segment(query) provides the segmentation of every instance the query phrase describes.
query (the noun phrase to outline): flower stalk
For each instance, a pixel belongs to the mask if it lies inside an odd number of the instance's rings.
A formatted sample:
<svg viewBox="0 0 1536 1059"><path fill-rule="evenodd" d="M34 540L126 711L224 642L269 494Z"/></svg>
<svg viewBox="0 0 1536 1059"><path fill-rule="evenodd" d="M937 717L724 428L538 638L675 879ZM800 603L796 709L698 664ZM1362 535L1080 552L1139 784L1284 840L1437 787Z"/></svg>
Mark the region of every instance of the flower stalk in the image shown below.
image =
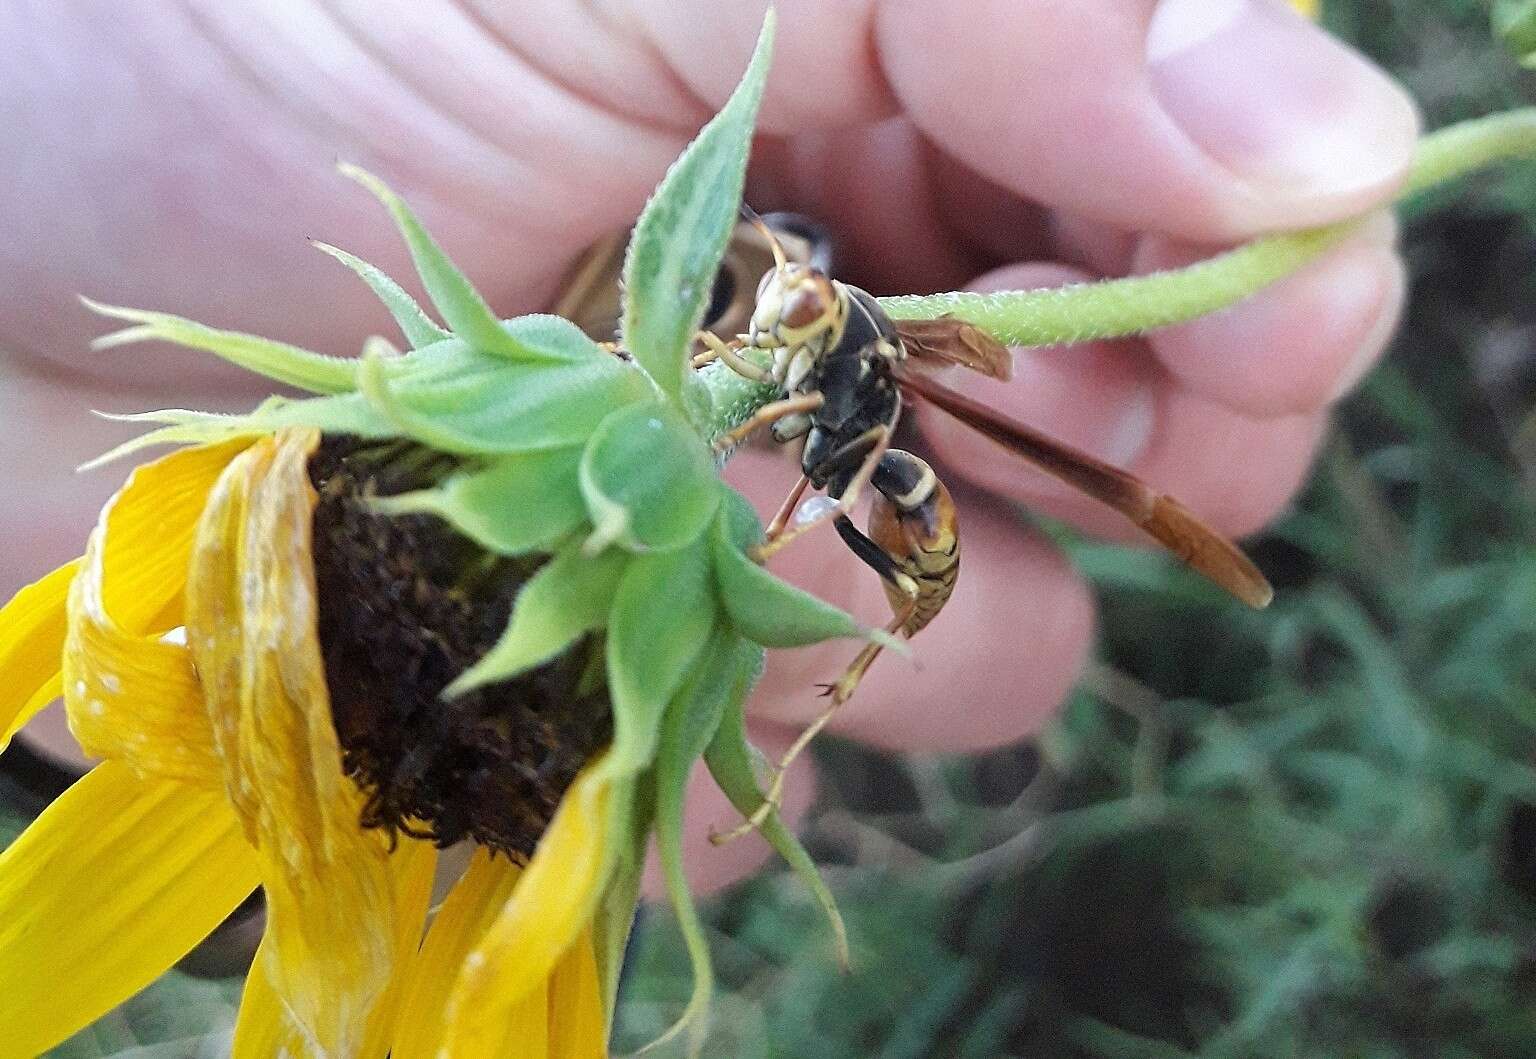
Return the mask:
<svg viewBox="0 0 1536 1059"><path fill-rule="evenodd" d="M1042 290L981 293L960 292L881 298L881 305L895 318L931 318L950 313L977 325L1010 345L1042 346L1130 336L1184 322L1224 309L1301 269L1356 230L1363 219L1353 218L1323 226L1263 237L1188 267L1126 278L1075 284ZM1424 136L1399 196L1400 200L1499 162L1536 155L1536 108L1523 108L1455 124Z"/></svg>

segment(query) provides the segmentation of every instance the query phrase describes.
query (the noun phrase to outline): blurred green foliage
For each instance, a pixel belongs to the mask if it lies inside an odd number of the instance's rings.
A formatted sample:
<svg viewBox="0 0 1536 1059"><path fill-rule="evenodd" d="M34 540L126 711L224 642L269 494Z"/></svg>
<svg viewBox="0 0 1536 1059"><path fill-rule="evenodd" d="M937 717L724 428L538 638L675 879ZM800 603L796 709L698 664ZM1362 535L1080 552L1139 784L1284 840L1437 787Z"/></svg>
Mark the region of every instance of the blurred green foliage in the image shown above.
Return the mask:
<svg viewBox="0 0 1536 1059"><path fill-rule="evenodd" d="M1414 294L1391 358L1341 410L1313 480L1288 517L1251 544L1280 591L1270 612L1251 615L1159 557L1096 545L1049 527L1102 589L1103 633L1099 659L1059 722L1034 744L975 759L890 758L841 744L820 748L830 789L808 827L848 915L856 971L841 976L808 896L785 876L763 877L715 901L711 919L725 997L708 1054L769 1057L1220 1056L1536 1055L1536 414L1536 168L1527 165L1427 196L1402 213ZM1327 0L1327 25L1405 80L1432 127L1536 99L1536 84L1490 36L1488 4L1471 0ZM658 913L640 929L621 1009L619 1044L639 1045L664 1027L687 996L688 977L673 923Z"/></svg>

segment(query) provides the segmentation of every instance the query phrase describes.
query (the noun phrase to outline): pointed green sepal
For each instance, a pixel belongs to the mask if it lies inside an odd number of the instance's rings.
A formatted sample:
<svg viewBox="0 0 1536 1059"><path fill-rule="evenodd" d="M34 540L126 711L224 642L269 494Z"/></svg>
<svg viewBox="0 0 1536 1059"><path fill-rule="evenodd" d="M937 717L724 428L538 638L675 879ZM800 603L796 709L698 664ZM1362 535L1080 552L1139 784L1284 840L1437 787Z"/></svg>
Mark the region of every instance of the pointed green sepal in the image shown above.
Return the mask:
<svg viewBox="0 0 1536 1059"><path fill-rule="evenodd" d="M623 785L632 788L632 794L614 814L614 832L610 839L612 862L610 880L594 915L592 926L599 980L610 1032L612 1024L621 972L637 908L654 813L654 782L642 775L637 781Z"/></svg>
<svg viewBox="0 0 1536 1059"><path fill-rule="evenodd" d="M365 282L390 312L412 349L417 349L450 337L450 333L432 320L410 295L382 270L346 251L322 241L312 241L313 246L344 264Z"/></svg>
<svg viewBox="0 0 1536 1059"><path fill-rule="evenodd" d="M358 377L359 390L372 409L390 423L403 435L440 451L461 454L476 454L477 450L461 443L461 439L451 430L443 429L434 417L421 413L398 397L392 389L387 366L389 358L380 354L378 350L365 345Z"/></svg>
<svg viewBox="0 0 1536 1059"><path fill-rule="evenodd" d="M454 697L491 683L509 679L553 658L587 632L601 628L607 620L623 577L628 556L615 551L591 558L572 547L555 556L533 576L517 595L507 629L497 643L478 661L443 690L444 697Z"/></svg>
<svg viewBox="0 0 1536 1059"><path fill-rule="evenodd" d="M532 355L545 360L570 361L611 361L616 359L614 355L595 342L575 324L566 318L549 314L537 313L520 316L506 321L502 325L506 333Z"/></svg>
<svg viewBox="0 0 1536 1059"><path fill-rule="evenodd" d="M714 737L705 752L704 758L714 780L736 809L745 817L751 817L763 804L765 797L760 787L754 762L758 755L747 740L743 704L731 704L724 712ZM809 854L775 812L768 814L759 828L760 833L807 885L826 916L833 931L835 948L840 965L847 969L850 963L849 945L845 925L834 898Z"/></svg>
<svg viewBox="0 0 1536 1059"><path fill-rule="evenodd" d="M675 407L657 402L635 404L611 413L597 428L585 449L578 478L595 530L587 545L590 553L616 542L634 551L665 551L682 547L701 537L714 517L724 490L707 446Z"/></svg>
<svg viewBox="0 0 1536 1059"><path fill-rule="evenodd" d="M768 71L775 23L772 10L766 14L754 54L742 79L723 109L709 122L669 170L639 218L625 259L622 332L623 344L669 396L678 396L686 357L712 291L714 278L736 219L757 112Z"/></svg>
<svg viewBox="0 0 1536 1059"><path fill-rule="evenodd" d="M338 167L342 173L367 188L391 213L409 249L420 277L435 307L455 334L483 352L516 360L527 359L538 354L508 334L502 324L467 278L452 262L401 198L376 176L354 165L343 163Z"/></svg>
<svg viewBox="0 0 1536 1059"><path fill-rule="evenodd" d="M270 432L253 424L252 418L291 402L288 398L274 396L266 399L252 413L242 414L212 413L182 409L168 409L124 414L95 411L93 415L103 419L116 422L161 424L160 428L130 439L80 465L76 470L84 472L150 447L164 444L171 445L207 444L228 440L241 435L256 435Z"/></svg>
<svg viewBox="0 0 1536 1059"><path fill-rule="evenodd" d="M658 857L692 967L695 985L685 1011L668 1031L640 1051L650 1051L688 1030L690 1058L700 1055L708 1030L708 1019L714 984L709 947L684 871L682 841L684 803L692 767L712 741L726 710L743 704L762 667L763 649L741 638L732 628L719 624L688 679L669 707L664 718L655 771L656 793L656 834Z"/></svg>
<svg viewBox="0 0 1536 1059"><path fill-rule="evenodd" d="M457 474L437 487L375 499L370 506L384 514L430 514L441 518L483 547L499 555L512 556L550 550L587 521L587 510L577 483L577 470L582 450L575 446L563 449L526 453L499 458L485 469Z"/></svg>
<svg viewBox="0 0 1536 1059"><path fill-rule="evenodd" d="M94 312L138 325L94 339L92 349L103 350L139 341L160 340L210 352L231 363L276 381L315 393L338 394L355 390L358 365L355 359L330 357L287 344L244 333L213 328L172 314L107 305L81 296L81 301Z"/></svg>
<svg viewBox="0 0 1536 1059"><path fill-rule="evenodd" d="M800 646L840 637L865 637L870 634L852 616L783 581L759 565L746 554L746 549L762 540L762 529L754 511L742 495L727 487L712 535L716 574L721 603L735 625L747 638L771 648Z"/></svg>
<svg viewBox="0 0 1536 1059"><path fill-rule="evenodd" d="M453 339L398 358L377 358L359 374L359 384L371 407L408 436L447 453L485 456L552 449L584 444L608 414L655 392L641 372L611 356L562 362L513 362L483 354Z"/></svg>
<svg viewBox="0 0 1536 1059"><path fill-rule="evenodd" d="M718 611L710 576L709 551L703 536L693 544L675 552L641 554L630 559L609 616L606 661L615 732L605 766L616 775L636 775L651 764L657 749L662 716L713 631ZM625 555L622 551L611 550L603 555Z"/></svg>

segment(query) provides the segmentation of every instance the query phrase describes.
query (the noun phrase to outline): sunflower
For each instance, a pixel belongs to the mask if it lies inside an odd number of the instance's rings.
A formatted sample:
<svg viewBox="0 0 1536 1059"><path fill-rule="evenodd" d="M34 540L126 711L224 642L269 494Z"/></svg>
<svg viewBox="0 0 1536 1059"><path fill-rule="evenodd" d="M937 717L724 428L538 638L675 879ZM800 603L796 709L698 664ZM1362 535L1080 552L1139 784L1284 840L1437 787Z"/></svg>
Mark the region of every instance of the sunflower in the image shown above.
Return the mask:
<svg viewBox="0 0 1536 1059"><path fill-rule="evenodd" d="M682 797L698 758L744 814L764 804L741 710L766 648L870 634L841 612L772 577L747 556L762 529L747 502L720 481L710 442L772 395L724 371L705 379L686 370L688 349L733 222L772 36L771 16L740 88L673 167L637 224L627 263L620 355L555 316L498 320L401 200L370 174L347 169L392 212L444 327L379 270L334 247L321 246L367 282L395 316L409 351L371 339L360 358L334 358L152 311L93 306L132 325L97 344L162 339L209 351L312 396L273 398L239 417L173 410L127 417L159 425L103 459L169 442L183 447L136 469L103 511L83 556L21 591L0 613L0 743L60 695L80 747L100 761L0 855L0 1057L36 1055L127 998L181 958L258 887L266 894L267 927L246 983L233 1040L236 1056L603 1056L646 842L653 836L696 973L695 997L677 1026L701 1046L710 993L709 957L681 865ZM833 903L802 848L770 812L760 830L809 882L845 946ZM436 908L440 848L464 841L476 851Z"/></svg>
<svg viewBox="0 0 1536 1059"><path fill-rule="evenodd" d="M60 687L81 748L105 760L41 815L0 861L0 978L6 987L4 1055L34 1055L146 984L192 947L260 884L267 895L268 929L242 1001L235 1054L412 1055L453 1054L602 1055L607 1014L591 922L605 875L602 837L612 826L614 783L591 768L573 779L527 864L479 852L422 938L437 857L433 843L358 826L368 798L344 773L320 643L312 526L317 498L308 474L319 432L295 429L186 449L137 469L105 509L83 557L24 590L0 615L0 672L9 691L8 734Z"/></svg>

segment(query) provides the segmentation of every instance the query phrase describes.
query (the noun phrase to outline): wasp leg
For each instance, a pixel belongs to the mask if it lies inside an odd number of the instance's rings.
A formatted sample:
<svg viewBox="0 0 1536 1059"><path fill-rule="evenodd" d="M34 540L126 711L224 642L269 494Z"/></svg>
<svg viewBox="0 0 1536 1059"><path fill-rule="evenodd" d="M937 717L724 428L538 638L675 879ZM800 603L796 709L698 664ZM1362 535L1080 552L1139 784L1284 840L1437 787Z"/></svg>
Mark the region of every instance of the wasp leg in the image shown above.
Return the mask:
<svg viewBox="0 0 1536 1059"><path fill-rule="evenodd" d="M889 635L911 634L909 627L923 593L917 581L901 569L891 554L856 528L845 516L837 520L834 527L852 552L878 574L884 582L895 617L884 629ZM884 648L880 643L869 643L862 649L844 673L835 683L823 686L823 695L833 698L831 708L811 728L818 732L836 709L849 699L864 675ZM907 455L899 450L887 453L887 458ZM877 487L883 484L878 476L875 480Z"/></svg>
<svg viewBox="0 0 1536 1059"><path fill-rule="evenodd" d="M838 502L803 523L782 526L778 534L767 535L764 542L751 550L750 554L755 561L762 562L803 534L832 519L849 514L889 449L893 425L879 424L863 433L829 456L817 470L818 475L829 471L835 475L839 468L852 466L856 468L846 480L829 488L828 494Z"/></svg>
<svg viewBox="0 0 1536 1059"><path fill-rule="evenodd" d="M859 531L845 515L836 517L836 531L854 554L881 577L895 617L885 628L887 634L911 637L924 628L948 601L958 571L959 553L958 525L951 496L926 462L903 450L886 450L870 481L879 494L870 516L870 537ZM833 702L797 738L777 764L763 802L743 824L713 840L721 844L759 827L780 804L787 770L852 695L882 650L883 644L867 644L835 683L822 686Z"/></svg>
<svg viewBox="0 0 1536 1059"><path fill-rule="evenodd" d="M850 697L865 673L879 655L883 645L872 643L866 645L836 684L826 686L825 695L831 696L832 702L797 738L777 763L762 802L744 822L728 832L711 835L711 841L718 845L725 844L758 828L781 806L784 786L789 768L835 716L839 709ZM893 636L903 630L916 611L919 595L918 584L898 568L891 558L874 542L857 530L845 515L834 522L839 534L859 558L876 571L890 587L906 595L908 601L897 610L895 616L884 630Z"/></svg>
<svg viewBox="0 0 1536 1059"><path fill-rule="evenodd" d="M695 336L696 340L703 343L707 351L691 359L691 367L700 368L717 359L721 360L736 373L754 382L776 385L778 381L771 372L747 360L739 355L733 345L725 342L712 332L700 330Z"/></svg>
<svg viewBox="0 0 1536 1059"><path fill-rule="evenodd" d="M790 492L770 522L765 532L765 536L770 539L780 534L796 509L805 490L810 483L809 477L802 474L794 488Z"/></svg>
<svg viewBox="0 0 1536 1059"><path fill-rule="evenodd" d="M717 452L729 449L739 444L759 428L772 423L786 416L808 413L819 409L824 403L825 397L819 392L802 394L769 403L761 407L747 420L715 440L714 447Z"/></svg>

